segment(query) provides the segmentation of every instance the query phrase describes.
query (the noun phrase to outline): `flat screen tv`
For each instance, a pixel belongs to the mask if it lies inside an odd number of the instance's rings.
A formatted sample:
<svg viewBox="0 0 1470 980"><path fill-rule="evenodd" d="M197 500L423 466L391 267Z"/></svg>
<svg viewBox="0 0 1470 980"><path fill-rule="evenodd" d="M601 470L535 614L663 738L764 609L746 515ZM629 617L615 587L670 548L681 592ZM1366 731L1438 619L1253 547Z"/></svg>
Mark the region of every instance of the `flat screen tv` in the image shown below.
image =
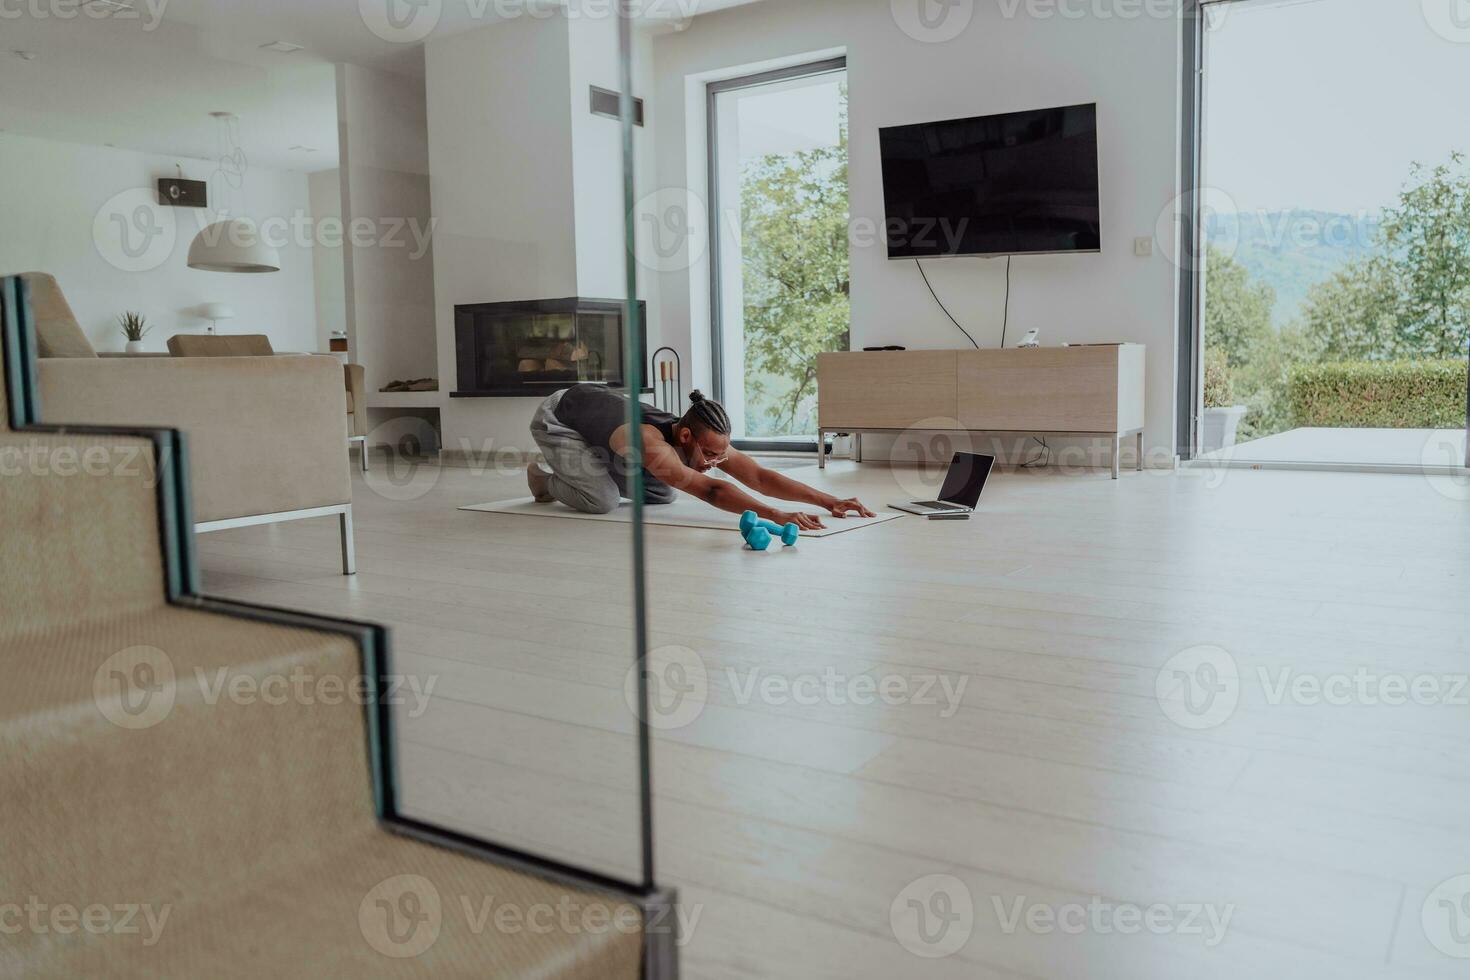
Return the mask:
<svg viewBox="0 0 1470 980"><path fill-rule="evenodd" d="M1034 253L1094 252L1100 250L1100 231L1096 104L1079 105L882 128L879 132L885 211L884 235L890 259L969 255L1008 255Z"/></svg>

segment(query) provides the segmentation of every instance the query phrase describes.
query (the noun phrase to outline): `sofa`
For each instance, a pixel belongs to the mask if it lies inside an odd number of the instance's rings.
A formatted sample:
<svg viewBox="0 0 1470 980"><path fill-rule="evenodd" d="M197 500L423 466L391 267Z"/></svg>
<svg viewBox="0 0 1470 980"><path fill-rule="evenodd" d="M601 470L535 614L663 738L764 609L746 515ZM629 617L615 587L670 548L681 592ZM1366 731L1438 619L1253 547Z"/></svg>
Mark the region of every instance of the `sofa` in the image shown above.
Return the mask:
<svg viewBox="0 0 1470 980"><path fill-rule="evenodd" d="M199 593L189 557L191 530L175 505L189 490L177 431L37 423L28 340L18 328L24 295L12 279L0 281L0 524L0 657L8 668L0 702L0 896L42 911L38 927L8 929L0 948L0 976L43 978L270 977L423 978L539 977L554 980L672 980L676 966L645 970L649 916L638 896L531 874L495 861L468 842L410 835L392 810L385 720L392 654L382 627L209 598ZM458 911L461 898L523 908L580 907L628 928L576 932L478 928ZM311 677L322 697L210 697L203 677L226 676L264 686L274 678ZM365 697L327 697L326 681ZM77 466L78 459L128 464Z"/></svg>
<svg viewBox="0 0 1470 980"><path fill-rule="evenodd" d="M41 420L55 424L106 420L109 424L178 427L187 437L191 462L192 512L195 530L204 531L322 516L338 518L343 574L355 573L350 477L348 470L348 421L341 363L330 356L97 357L54 278L46 273L26 273L18 277L28 285L34 311Z"/></svg>

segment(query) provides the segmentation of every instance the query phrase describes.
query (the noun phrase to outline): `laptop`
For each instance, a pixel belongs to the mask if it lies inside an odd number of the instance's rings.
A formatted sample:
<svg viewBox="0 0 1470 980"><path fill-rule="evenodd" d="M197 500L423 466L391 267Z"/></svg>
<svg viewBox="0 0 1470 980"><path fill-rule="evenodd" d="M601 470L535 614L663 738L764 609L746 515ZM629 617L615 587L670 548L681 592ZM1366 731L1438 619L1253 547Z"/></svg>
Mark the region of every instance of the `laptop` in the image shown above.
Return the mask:
<svg viewBox="0 0 1470 980"><path fill-rule="evenodd" d="M994 462L994 456L980 454L957 452L952 459L937 499L890 505L894 509L922 516L941 517L967 517L975 508Z"/></svg>

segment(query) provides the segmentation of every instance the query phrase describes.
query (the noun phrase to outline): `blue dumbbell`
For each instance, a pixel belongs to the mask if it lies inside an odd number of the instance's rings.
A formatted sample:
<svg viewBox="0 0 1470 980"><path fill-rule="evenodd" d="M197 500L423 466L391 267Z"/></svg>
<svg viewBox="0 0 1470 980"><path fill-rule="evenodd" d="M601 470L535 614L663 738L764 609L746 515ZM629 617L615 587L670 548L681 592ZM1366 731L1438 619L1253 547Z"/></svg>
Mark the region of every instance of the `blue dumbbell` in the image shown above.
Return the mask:
<svg viewBox="0 0 1470 980"><path fill-rule="evenodd" d="M746 543L754 550L765 550L771 542L773 532L779 536L785 546L790 547L796 545L800 534L798 526L794 523L788 523L783 526L770 521L758 518L754 512L747 510L740 516L739 529Z"/></svg>

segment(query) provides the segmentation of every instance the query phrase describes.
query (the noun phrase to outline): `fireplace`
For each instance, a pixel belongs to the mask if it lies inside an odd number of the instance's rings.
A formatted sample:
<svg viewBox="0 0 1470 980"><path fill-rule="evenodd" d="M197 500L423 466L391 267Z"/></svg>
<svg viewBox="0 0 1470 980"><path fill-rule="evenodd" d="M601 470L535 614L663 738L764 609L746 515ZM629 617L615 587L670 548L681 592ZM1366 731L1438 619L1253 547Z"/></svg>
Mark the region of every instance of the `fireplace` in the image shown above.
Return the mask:
<svg viewBox="0 0 1470 980"><path fill-rule="evenodd" d="M457 386L451 397L540 397L585 381L624 388L624 305L621 301L572 297L560 299L457 305L455 311ZM638 302L640 341L646 338L644 302ZM646 370L640 366L639 389L646 389Z"/></svg>

